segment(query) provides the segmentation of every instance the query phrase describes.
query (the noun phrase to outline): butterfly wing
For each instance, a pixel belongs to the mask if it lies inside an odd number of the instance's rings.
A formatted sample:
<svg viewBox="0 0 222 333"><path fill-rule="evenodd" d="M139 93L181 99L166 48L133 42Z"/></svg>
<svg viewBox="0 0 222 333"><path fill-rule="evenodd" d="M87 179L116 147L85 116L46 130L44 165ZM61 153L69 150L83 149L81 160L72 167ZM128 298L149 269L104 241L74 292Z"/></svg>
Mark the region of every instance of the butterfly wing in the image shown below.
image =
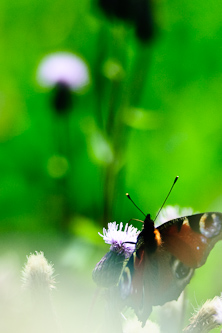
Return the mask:
<svg viewBox="0 0 222 333"><path fill-rule="evenodd" d="M148 255L144 247L139 250L140 258L135 255L134 264L134 271L132 272L131 293L128 303L134 310L139 320L144 324L152 311L152 306L158 305L162 305L171 300L176 300L189 282L194 272L194 269L186 266L171 254L168 250L161 246L157 248L156 252Z"/></svg>
<svg viewBox="0 0 222 333"><path fill-rule="evenodd" d="M140 240L141 245L134 256L134 271L132 271L131 294L129 298L130 304L134 309L139 319L145 324L152 310L152 306L161 305L172 300L176 300L189 282L194 272L195 268L202 266L205 262L209 253L217 241L222 239L222 213L204 213L181 218L170 221L160 226L156 229L160 236L161 242L154 253L150 253L146 251L146 245Z"/></svg>
<svg viewBox="0 0 222 333"><path fill-rule="evenodd" d="M160 233L163 247L183 263L189 267L196 268L202 266L205 262L211 250L218 240L222 239L222 213L209 212L211 213L197 214L186 217L184 217L167 222L157 228Z"/></svg>

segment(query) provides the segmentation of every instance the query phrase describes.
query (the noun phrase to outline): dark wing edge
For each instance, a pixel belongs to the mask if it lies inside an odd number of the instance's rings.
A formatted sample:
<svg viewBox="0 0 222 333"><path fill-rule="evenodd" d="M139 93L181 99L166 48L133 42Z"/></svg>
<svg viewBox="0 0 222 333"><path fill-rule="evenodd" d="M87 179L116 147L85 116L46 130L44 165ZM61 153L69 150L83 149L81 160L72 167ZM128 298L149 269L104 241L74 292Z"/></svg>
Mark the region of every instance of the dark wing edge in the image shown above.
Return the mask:
<svg viewBox="0 0 222 333"><path fill-rule="evenodd" d="M222 213L218 212L209 212L205 213L199 213L187 216L177 218L166 222L158 226L157 228L160 232L160 233L165 229L173 225L177 225L179 231L184 221L188 221L189 225L193 231L202 234L208 238L215 237L221 232L222 228Z"/></svg>

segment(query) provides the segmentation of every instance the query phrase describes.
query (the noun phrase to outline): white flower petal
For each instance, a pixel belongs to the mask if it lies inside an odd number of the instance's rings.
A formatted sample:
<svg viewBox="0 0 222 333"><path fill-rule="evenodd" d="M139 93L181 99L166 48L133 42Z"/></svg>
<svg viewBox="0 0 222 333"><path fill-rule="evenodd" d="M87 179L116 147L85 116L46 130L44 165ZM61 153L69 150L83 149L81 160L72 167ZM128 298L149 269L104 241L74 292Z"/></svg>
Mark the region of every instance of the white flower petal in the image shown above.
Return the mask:
<svg viewBox="0 0 222 333"><path fill-rule="evenodd" d="M174 219L184 216L188 216L193 214L194 213L192 208L190 207L186 207L182 208L178 205L172 206L169 205L165 207L167 208L163 208L160 213L158 217L158 219L159 223L155 224L155 226L161 225L161 224Z"/></svg>

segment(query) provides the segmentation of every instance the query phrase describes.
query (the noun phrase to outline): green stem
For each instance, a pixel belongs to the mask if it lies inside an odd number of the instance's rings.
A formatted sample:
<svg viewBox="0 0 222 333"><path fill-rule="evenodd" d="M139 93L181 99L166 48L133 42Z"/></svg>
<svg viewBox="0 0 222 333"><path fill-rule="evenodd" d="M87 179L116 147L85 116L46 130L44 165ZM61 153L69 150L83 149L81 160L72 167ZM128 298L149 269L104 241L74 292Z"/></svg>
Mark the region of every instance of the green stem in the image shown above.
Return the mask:
<svg viewBox="0 0 222 333"><path fill-rule="evenodd" d="M116 181L116 177L118 173L119 169L119 163L121 163L122 143L122 120L120 114L123 110L126 102L124 96L125 87L126 81L118 81L112 80L110 92L109 103L107 107L108 111L106 130L106 133L112 145L114 154L113 161L107 166L105 170L104 183L104 204L103 223L105 226L109 220L110 222L113 202L115 193ZM124 28L118 29L115 26L112 30L112 45L113 59L117 59L117 60L125 69L127 66L127 49L124 47L125 43L126 32Z"/></svg>
<svg viewBox="0 0 222 333"><path fill-rule="evenodd" d="M133 58L127 43L127 31L123 25L120 30L115 28L112 30L113 58L118 60L124 68L126 75L123 81L120 82L112 81L111 84L110 96L108 108L107 127L107 133L113 147L114 154L114 158L111 164L106 167L104 183L104 208L103 223L106 224L111 219L113 202L115 196L115 192L118 174L124 163L124 154L126 150L129 129L124 123L123 118L128 109L133 106L135 107L140 105L141 98L146 80L149 66L150 52L149 48L141 44L138 44L137 51Z"/></svg>

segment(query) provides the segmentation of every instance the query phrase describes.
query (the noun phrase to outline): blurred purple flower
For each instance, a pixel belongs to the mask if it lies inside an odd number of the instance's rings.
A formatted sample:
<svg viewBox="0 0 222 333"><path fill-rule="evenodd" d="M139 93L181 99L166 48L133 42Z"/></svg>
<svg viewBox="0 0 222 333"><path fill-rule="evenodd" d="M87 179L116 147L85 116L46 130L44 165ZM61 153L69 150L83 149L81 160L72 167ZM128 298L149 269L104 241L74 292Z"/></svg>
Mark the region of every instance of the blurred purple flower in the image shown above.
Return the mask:
<svg viewBox="0 0 222 333"><path fill-rule="evenodd" d="M80 90L89 84L89 73L88 68L85 62L79 57L74 54L67 52L57 52L44 57L40 64L37 71L37 79L40 85L44 87L53 87L59 84L66 86L68 86L70 90L75 91Z"/></svg>

